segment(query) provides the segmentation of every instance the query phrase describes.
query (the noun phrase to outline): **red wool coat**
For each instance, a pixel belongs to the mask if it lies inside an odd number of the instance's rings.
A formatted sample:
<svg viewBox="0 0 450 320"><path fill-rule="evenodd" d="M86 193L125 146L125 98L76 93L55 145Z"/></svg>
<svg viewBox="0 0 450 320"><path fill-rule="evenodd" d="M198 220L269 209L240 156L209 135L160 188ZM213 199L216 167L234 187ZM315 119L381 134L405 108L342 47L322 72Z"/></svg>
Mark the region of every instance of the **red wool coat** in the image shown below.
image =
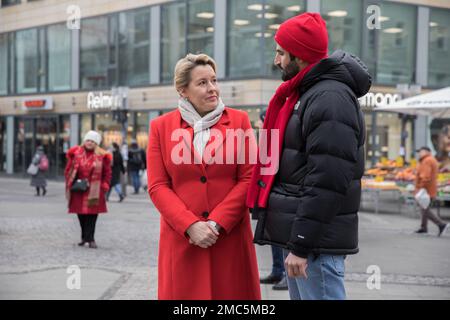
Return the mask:
<svg viewBox="0 0 450 320"><path fill-rule="evenodd" d="M177 164L171 159L172 150L184 145L188 150L191 159L196 156L201 159L192 146L193 130L181 117L179 111L175 110L156 119L151 122L147 155L149 195L161 215L158 269L158 299L196 299L200 300L213 299L260 299L259 277L248 208L244 205L253 166L247 162L243 164L207 164L183 163ZM251 128L247 113L226 107L222 117L211 129L220 130L224 139L210 139L207 148L215 141L219 147L215 151L224 153L227 149L226 129L240 128L245 130ZM206 249L190 244L186 231L193 222L213 220L223 228L217 241L214 245ZM186 129L189 135L171 141L171 134L179 128ZM230 149L236 154L236 147Z"/></svg>
<svg viewBox="0 0 450 320"><path fill-rule="evenodd" d="M107 213L105 194L109 189L109 182L110 184L112 174L111 165L112 156L101 148L97 148L95 152L87 152L88 160L95 156L102 158L102 171L100 185L100 193L98 203L99 204L87 207L86 204L89 193L89 189L85 192L70 192L70 198L68 206L69 208L69 213L86 214L92 214ZM69 179L69 173L76 160L75 153L83 146L74 146L67 151L67 164L65 170L66 189ZM87 179L92 186L92 175L93 167L81 163L78 170L76 178L79 179Z"/></svg>

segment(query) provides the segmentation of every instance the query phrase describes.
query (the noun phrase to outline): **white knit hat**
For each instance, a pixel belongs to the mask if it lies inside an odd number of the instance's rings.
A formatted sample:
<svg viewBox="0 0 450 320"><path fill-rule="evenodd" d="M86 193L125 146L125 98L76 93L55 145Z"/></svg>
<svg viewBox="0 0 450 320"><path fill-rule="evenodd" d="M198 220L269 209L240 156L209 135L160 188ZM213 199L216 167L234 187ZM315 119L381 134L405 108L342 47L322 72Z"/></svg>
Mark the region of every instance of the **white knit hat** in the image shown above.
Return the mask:
<svg viewBox="0 0 450 320"><path fill-rule="evenodd" d="M100 145L102 139L101 135L98 132L91 130L89 132L88 131L84 137L83 143L84 142L87 140L90 140L95 142L98 145Z"/></svg>

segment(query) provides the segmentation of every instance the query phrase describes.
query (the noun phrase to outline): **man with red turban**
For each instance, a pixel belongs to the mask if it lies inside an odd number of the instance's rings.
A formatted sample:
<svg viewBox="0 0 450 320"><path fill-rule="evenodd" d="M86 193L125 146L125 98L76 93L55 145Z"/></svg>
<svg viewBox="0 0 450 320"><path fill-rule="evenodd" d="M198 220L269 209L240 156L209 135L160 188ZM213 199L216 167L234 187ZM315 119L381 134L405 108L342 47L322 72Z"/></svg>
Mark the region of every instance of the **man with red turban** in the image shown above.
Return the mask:
<svg viewBox="0 0 450 320"><path fill-rule="evenodd" d="M254 169L246 203L258 217L254 241L259 244L269 244L284 248L285 265L288 276L288 286L291 299L345 299L344 274L344 260L346 255L358 253L358 212L361 193L361 180L364 170L364 151L365 131L364 118L357 99L370 91L371 78L366 67L356 56L339 50L328 56L328 36L325 22L318 13L305 13L285 21L279 28L275 36L276 46L275 64L281 69L283 82L277 89L269 104L263 128L267 130L267 138L260 141L260 148L271 147L259 154L268 154L272 160L259 159Z"/></svg>

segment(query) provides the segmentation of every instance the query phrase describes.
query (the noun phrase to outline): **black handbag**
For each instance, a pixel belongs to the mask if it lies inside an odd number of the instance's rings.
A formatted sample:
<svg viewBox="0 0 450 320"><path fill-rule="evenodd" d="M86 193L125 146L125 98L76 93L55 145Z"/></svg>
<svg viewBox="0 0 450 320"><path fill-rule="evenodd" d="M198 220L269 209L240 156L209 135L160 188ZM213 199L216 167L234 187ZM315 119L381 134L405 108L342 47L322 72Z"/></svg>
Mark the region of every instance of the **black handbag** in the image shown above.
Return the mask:
<svg viewBox="0 0 450 320"><path fill-rule="evenodd" d="M89 183L87 179L76 179L73 183L70 190L73 192L83 192L87 191L89 187Z"/></svg>

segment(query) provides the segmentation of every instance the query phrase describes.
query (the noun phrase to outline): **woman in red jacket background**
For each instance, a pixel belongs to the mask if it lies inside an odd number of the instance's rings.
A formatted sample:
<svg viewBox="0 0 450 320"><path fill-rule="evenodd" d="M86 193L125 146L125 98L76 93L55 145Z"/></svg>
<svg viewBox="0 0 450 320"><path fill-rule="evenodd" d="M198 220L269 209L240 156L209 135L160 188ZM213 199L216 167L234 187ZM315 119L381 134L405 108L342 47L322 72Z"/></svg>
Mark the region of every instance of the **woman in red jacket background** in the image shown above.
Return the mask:
<svg viewBox="0 0 450 320"><path fill-rule="evenodd" d="M220 98L220 91L217 83L215 62L209 56L189 54L176 64L174 82L180 96L177 109L151 121L147 157L149 195L161 215L158 269L158 299L260 299L259 277L248 208L244 204L253 166L248 162L249 140L244 140L247 161L226 161L226 156L239 154L240 150L228 138L232 129L251 130L249 119L245 112L225 107ZM213 158L221 156L223 161L209 161Z"/></svg>
<svg viewBox="0 0 450 320"><path fill-rule="evenodd" d="M96 221L99 213L107 213L105 194L109 189L109 185L111 180L111 162L112 158L111 154L99 147L101 140L100 134L94 131L90 131L85 135L83 145L70 148L67 154L67 164L65 170L66 194L66 198L68 202L69 213L77 213L82 232L81 237L81 241L78 245L83 246L88 242L90 248L97 248L94 237ZM74 183L83 181L87 181L87 190L83 191L79 190L77 191L71 190Z"/></svg>

